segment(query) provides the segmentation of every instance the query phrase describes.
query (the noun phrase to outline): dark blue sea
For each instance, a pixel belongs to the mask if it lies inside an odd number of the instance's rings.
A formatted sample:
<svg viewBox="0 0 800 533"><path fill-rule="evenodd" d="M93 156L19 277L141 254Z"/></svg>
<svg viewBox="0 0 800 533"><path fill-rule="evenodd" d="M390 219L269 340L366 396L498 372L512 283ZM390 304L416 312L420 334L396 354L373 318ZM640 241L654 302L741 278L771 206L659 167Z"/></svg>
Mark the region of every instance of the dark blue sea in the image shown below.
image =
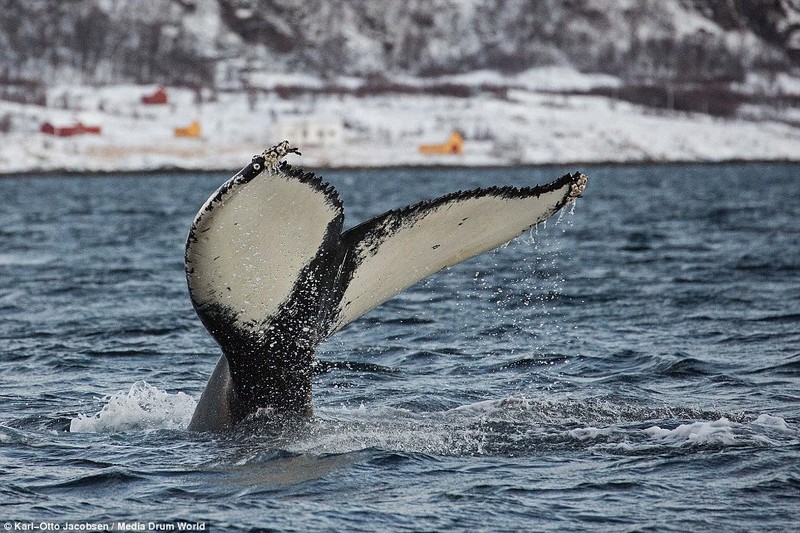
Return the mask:
<svg viewBox="0 0 800 533"><path fill-rule="evenodd" d="M184 430L219 352L190 307L183 268L184 241L195 212L228 175L204 174L21 177L0 180L0 525L5 530L180 530L189 526L208 531L797 531L800 523L800 164L734 164L518 169L326 171L323 175L341 192L349 226L387 210L459 189L500 184L533 185L579 169L591 178L584 196L575 206L504 247L437 274L366 315L319 347L313 420L277 433L253 423L222 433L192 433Z"/></svg>

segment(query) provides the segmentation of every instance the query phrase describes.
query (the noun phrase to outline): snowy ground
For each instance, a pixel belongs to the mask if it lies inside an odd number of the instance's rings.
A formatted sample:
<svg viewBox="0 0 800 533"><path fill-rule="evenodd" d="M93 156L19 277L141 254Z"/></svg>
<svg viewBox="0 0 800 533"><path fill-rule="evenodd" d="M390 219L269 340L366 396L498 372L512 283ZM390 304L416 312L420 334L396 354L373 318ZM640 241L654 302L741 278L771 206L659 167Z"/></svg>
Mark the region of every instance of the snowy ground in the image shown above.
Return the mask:
<svg viewBox="0 0 800 533"><path fill-rule="evenodd" d="M800 160L800 129L775 120L720 119L700 114L660 112L602 97L556 95L546 91L553 90L529 75L503 97L488 91L471 98L416 95L384 95L359 98L351 94L305 95L283 100L274 93L261 94L255 102L242 93L220 93L215 101L197 104L193 91L168 87L170 103L164 106L144 106L139 100L154 87L140 86L98 88L62 87L49 90L47 107L0 101L0 117L10 117L10 132L0 134L0 174L59 170L82 171L134 171L166 168L235 170L248 162L253 155L280 140L282 126L299 121L342 124L341 141L327 146L301 146L303 166L488 165L655 161ZM102 135L59 138L39 133L42 122L70 123L77 120L102 127ZM418 145L444 141L454 128L463 131L467 138L463 155L420 155ZM187 125L193 120L200 120L203 135L197 139L176 138L172 129ZM476 83L492 82L478 75ZM583 88L587 80L574 80Z"/></svg>

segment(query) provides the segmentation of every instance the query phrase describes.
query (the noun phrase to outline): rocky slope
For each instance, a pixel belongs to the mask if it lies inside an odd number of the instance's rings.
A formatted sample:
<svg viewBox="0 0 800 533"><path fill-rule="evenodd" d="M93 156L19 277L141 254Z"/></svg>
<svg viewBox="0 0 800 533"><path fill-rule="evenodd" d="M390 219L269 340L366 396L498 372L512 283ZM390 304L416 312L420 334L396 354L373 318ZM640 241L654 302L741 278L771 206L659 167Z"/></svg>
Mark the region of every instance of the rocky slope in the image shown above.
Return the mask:
<svg viewBox="0 0 800 533"><path fill-rule="evenodd" d="M252 75L263 70L310 74L326 78L345 75L364 78L389 73L420 77L490 69L511 74L547 65L569 66L583 72L607 73L635 83L671 80L683 83L744 81L748 72L789 72L800 63L800 3L794 0L558 0L531 2L527 0L76 0L0 0L0 73L7 78L39 79L46 83L69 81L96 84L128 82L237 87L253 84Z"/></svg>

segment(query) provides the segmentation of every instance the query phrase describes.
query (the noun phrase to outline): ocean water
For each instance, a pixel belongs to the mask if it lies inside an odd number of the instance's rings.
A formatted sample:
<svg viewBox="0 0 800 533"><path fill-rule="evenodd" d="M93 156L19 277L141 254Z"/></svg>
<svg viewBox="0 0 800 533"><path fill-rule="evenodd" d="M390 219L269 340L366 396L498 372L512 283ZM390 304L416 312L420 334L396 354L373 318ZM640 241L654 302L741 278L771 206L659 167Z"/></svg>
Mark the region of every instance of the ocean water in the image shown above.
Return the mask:
<svg viewBox="0 0 800 533"><path fill-rule="evenodd" d="M253 422L220 434L184 431L219 351L190 308L183 271L183 246L190 222L202 202L228 176L221 174L200 175L27 177L0 180L0 520L5 530L180 530L189 526L212 531L796 531L800 522L800 165L746 164L517 169L328 171L325 176L343 196L349 226L388 209L459 189L498 184L539 184L576 169L591 177L585 195L576 206L498 250L439 273L363 317L319 347L313 420L277 431Z"/></svg>

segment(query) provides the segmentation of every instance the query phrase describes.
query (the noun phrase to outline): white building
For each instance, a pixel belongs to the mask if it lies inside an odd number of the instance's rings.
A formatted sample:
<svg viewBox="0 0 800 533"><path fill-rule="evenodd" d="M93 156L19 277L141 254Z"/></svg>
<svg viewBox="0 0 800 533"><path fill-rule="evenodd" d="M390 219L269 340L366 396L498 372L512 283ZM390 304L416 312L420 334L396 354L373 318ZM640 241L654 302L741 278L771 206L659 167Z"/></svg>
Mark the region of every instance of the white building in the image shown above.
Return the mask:
<svg viewBox="0 0 800 533"><path fill-rule="evenodd" d="M277 134L279 138L289 140L292 145L302 147L338 146L343 142L343 124L340 119L309 117L304 118L279 120L276 125Z"/></svg>

